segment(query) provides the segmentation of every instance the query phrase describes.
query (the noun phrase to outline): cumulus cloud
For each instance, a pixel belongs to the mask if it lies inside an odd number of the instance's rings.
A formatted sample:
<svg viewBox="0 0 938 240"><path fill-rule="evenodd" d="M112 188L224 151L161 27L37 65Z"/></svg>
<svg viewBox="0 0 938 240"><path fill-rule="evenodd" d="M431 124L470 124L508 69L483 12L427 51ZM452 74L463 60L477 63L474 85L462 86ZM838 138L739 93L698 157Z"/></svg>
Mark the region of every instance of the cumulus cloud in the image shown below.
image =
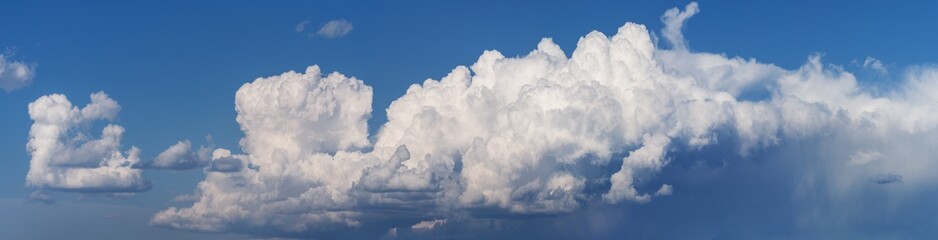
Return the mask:
<svg viewBox="0 0 938 240"><path fill-rule="evenodd" d="M0 54L0 86L6 93L30 85L35 74L36 67L37 67L35 63L25 63L21 61L16 61L9 59L13 56L9 54Z"/></svg>
<svg viewBox="0 0 938 240"><path fill-rule="evenodd" d="M234 172L239 170L244 167L243 160L243 156L232 155L230 151L226 149L221 148L215 149L212 153L211 160L205 168L205 171L216 172Z"/></svg>
<svg viewBox="0 0 938 240"><path fill-rule="evenodd" d="M120 109L119 105L102 92L91 94L91 102L83 108L73 107L71 103L64 95L56 94L44 96L29 104L29 116L34 122L30 129L27 147L32 157L26 179L26 186L42 189L76 191L113 192L133 192L144 191L150 188L150 182L144 179L141 171L130 166L140 162L139 154L140 150L134 147L122 152L120 143L124 130L121 126L109 124L103 128L100 137L96 138L83 130L87 129L91 123L101 120L113 120Z"/></svg>
<svg viewBox="0 0 938 240"><path fill-rule="evenodd" d="M182 170L205 166L211 159L210 153L213 149L203 146L197 150L193 150L191 142L188 139L183 141L180 141L169 147L161 153L152 161L144 163L141 167L165 169Z"/></svg>
<svg viewBox="0 0 938 240"><path fill-rule="evenodd" d="M654 195L657 196L669 196L673 194L673 188L671 185L667 184L663 184L655 193Z"/></svg>
<svg viewBox="0 0 938 240"><path fill-rule="evenodd" d="M329 21L319 28L319 30L310 36L315 36L327 38L336 38L344 36L350 33L353 29L353 24L343 19ZM300 29L300 26L297 26L297 29Z"/></svg>
<svg viewBox="0 0 938 240"><path fill-rule="evenodd" d="M157 214L153 220L154 224L205 231L222 231L236 223L257 227L275 226L282 232L324 231L339 226L359 226L361 222L354 218L362 213L351 210L355 199L349 192L367 164L380 162L375 157L354 151L368 146L366 121L371 112L372 89L359 80L336 73L321 78L319 68L314 66L307 69L305 73L289 72L279 76L258 79L242 87L236 94L237 121L246 135L241 144L247 155L234 155L222 148L213 152L213 159L222 159L243 167L235 168L212 165L217 171L207 171L205 181L199 184L199 199L189 208L171 208Z"/></svg>
<svg viewBox="0 0 938 240"><path fill-rule="evenodd" d="M569 56L547 37L525 56L506 57L496 50L485 51L471 67L459 66L439 80L430 79L412 86L387 109L388 120L370 142L366 124L372 110L372 89L361 80L338 73L323 74L318 66L257 79L242 86L236 94L237 121L245 135L240 143L244 154L231 154L229 150L216 149L211 158L219 163L218 171L209 171L194 193L194 204L166 209L153 216L151 224L200 231L246 231L282 236L333 236L344 229L363 229L393 222L407 222L413 229L438 226L438 219L562 215L596 201L642 203L673 194L672 184L650 184L650 180L682 154L720 146L736 150L719 154L747 157L767 149L814 140L832 148L798 155L813 166L831 166L807 169L801 192L832 188L831 198L844 199L868 186L857 182L893 183L917 186L931 180L923 169L933 168L928 150L904 151L873 147L894 145L893 140L932 137L938 120L938 95L929 90L938 85L938 70L924 68L910 73L905 85L886 95L875 95L858 85L855 76L839 67L823 64L819 55L811 55L801 68L787 69L750 59L690 51L680 29L699 10L695 2L681 10L676 8L665 12L663 36L674 48L658 49L645 26L628 22L610 36L594 31L581 38ZM377 238L388 230L399 225L380 228ZM873 161L880 158L903 159L899 161Z"/></svg>
<svg viewBox="0 0 938 240"><path fill-rule="evenodd" d="M39 199L51 199L46 191L94 192L115 194L139 192L149 190L152 183L144 177L142 168L152 168L181 170L205 166L216 162L208 156L212 149L205 147L193 152L190 140L180 141L158 155L154 160L146 161L141 159L141 150L133 146L123 150L122 137L125 129L119 125L111 124L104 125L98 137L89 130L99 122L114 120L122 107L102 91L90 95L91 102L81 108L72 105L65 95L57 94L43 96L28 105L29 116L34 122L30 129L27 148L31 156L29 168L26 178L27 187L38 189L30 198ZM234 167L223 167L228 170Z"/></svg>

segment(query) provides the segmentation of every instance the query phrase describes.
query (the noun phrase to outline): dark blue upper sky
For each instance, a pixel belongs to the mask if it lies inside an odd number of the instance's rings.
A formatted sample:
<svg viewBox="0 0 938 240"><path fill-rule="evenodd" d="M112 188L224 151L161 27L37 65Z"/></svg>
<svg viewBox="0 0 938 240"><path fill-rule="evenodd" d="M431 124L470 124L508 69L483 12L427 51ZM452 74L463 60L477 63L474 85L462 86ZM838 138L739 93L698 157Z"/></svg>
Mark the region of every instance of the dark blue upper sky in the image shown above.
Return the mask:
<svg viewBox="0 0 938 240"><path fill-rule="evenodd" d="M125 127L124 143L144 149L143 156L149 159L180 139L191 139L197 144L206 144L209 135L216 146L237 150L243 134L235 121L234 94L243 83L292 70L300 71L316 63L326 72L338 71L362 80L374 88L374 113L368 124L373 134L386 119L384 110L411 85L429 78L439 79L457 66L473 64L484 50L496 49L508 56L524 55L534 49L542 37L550 37L570 55L580 37L595 29L610 35L625 22L641 23L656 32L663 26L660 16L668 8L686 6L686 1L479 1L463 2L425 1L162 1L146 2L104 1L9 1L0 2L0 45L13 60L38 64L32 85L0 95L0 177L0 209L12 209L32 191L23 187L30 157L25 149L30 125L27 104L46 94L63 93L78 107L88 103L88 94L104 90L123 107L115 122ZM791 69L801 66L812 53L822 53L825 62L855 69L868 56L875 57L893 69L938 62L938 15L934 14L938 4L927 1L786 1L764 2L724 1L701 2L701 11L684 29L691 49L755 59ZM61 208L71 204L120 205L154 212L169 205L174 196L190 192L204 175L200 170L183 171L146 171L155 188L126 199L100 195L55 193L65 203L48 208ZM345 19L355 27L348 35L335 38L309 37L295 31L297 24L307 20L312 30L333 19ZM27 231L23 228L10 230L13 214L0 215L0 231ZM23 204L37 215L48 214L42 205ZM869 81L891 81L892 77L879 77ZM45 222L40 216L34 223Z"/></svg>

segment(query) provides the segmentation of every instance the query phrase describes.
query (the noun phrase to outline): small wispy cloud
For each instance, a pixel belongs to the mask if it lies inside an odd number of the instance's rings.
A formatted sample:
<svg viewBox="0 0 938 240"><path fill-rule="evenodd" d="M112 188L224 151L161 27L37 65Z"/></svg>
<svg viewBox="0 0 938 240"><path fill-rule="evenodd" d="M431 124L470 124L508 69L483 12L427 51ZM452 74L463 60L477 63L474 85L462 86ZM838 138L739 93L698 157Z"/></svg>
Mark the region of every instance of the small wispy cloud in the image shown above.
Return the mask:
<svg viewBox="0 0 938 240"><path fill-rule="evenodd" d="M41 190L36 190L30 194L29 199L30 202L41 203L49 205L54 204L55 202L51 195L45 191Z"/></svg>
<svg viewBox="0 0 938 240"><path fill-rule="evenodd" d="M304 32L306 27L310 22L309 20L305 20L299 23L295 26L295 30L297 33L301 33Z"/></svg>
<svg viewBox="0 0 938 240"><path fill-rule="evenodd" d="M322 25L319 29L314 32L304 33L307 31L310 20L305 20L299 23L295 27L295 31L298 33L304 34L310 38L323 38L332 39L341 37L349 34L353 29L353 24L345 19L338 19L329 21Z"/></svg>
<svg viewBox="0 0 938 240"><path fill-rule="evenodd" d="M683 11L677 8L668 9L660 19L665 23L665 28L661 31L665 39L672 44L673 49L677 50L686 51L687 49L687 44L682 31L683 26L688 19L699 12L699 8L697 2L692 2L687 5Z"/></svg>
<svg viewBox="0 0 938 240"><path fill-rule="evenodd" d="M352 23L347 21L343 19L339 19L330 21L323 25L314 35L326 38L336 38L344 36L350 33L353 29Z"/></svg>
<svg viewBox="0 0 938 240"><path fill-rule="evenodd" d="M411 227L412 229L417 230L431 230L438 226L439 226L443 225L447 223L447 219L437 219L435 220L427 221L423 221L416 224Z"/></svg>
<svg viewBox="0 0 938 240"><path fill-rule="evenodd" d="M657 196L669 196L673 194L673 188L671 185L667 184L663 184L655 193L654 195Z"/></svg>
<svg viewBox="0 0 938 240"><path fill-rule="evenodd" d="M2 89L6 92L10 92L17 89L27 86L31 83L35 74L36 64L34 63L26 63L19 61L15 61L9 58L13 57L12 51L8 50L8 54L0 54L0 89Z"/></svg>
<svg viewBox="0 0 938 240"><path fill-rule="evenodd" d="M847 163L848 165L857 166L869 164L869 163L883 159L885 156L879 152L874 150L875 151L859 151L851 156Z"/></svg>
<svg viewBox="0 0 938 240"><path fill-rule="evenodd" d="M863 68L867 69L871 69L877 72L882 73L884 74L888 72L884 64L879 60L870 56L868 56L864 61L862 65Z"/></svg>

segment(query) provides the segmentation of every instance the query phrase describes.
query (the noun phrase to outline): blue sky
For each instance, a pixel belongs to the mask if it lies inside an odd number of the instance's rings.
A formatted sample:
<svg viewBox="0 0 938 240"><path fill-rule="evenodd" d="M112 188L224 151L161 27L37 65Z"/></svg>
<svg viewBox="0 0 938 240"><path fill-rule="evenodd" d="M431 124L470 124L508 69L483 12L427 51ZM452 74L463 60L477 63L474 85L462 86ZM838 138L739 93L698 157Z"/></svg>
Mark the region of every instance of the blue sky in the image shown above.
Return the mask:
<svg viewBox="0 0 938 240"><path fill-rule="evenodd" d="M694 238L714 239L759 238L923 238L935 234L936 210L926 200L935 200L934 178L919 178L910 168L935 169L934 157L927 157L934 145L933 118L924 117L906 132L887 127L876 135L851 135L854 128L796 138L781 133L778 140L741 157L735 144L745 141L719 123L705 139L722 139L697 147L694 136L665 134L672 144L666 144L668 165L635 176L638 191L654 193L662 183L676 188L673 195L645 202L603 202L601 190L586 188L574 208L535 216L502 212L498 204L411 212L370 224L366 217L364 227L335 230L347 235L319 235L316 231L286 232L274 226L253 226L244 232L225 228L209 235L181 227L150 226L152 215L171 206L183 208L188 204L172 202L176 196L192 193L207 174L200 168L182 171L146 169L142 172L154 187L132 195L49 190L55 204L47 205L28 201L35 188L25 186L31 155L26 146L33 121L27 111L28 104L48 94L64 94L77 108L89 103L88 95L101 91L120 104L120 111L111 122L125 128L120 151L139 146L143 161L148 161L179 140L189 139L195 147L202 145L228 149L235 154L246 154L239 142L245 135L237 120L236 93L246 83L291 71L304 72L307 66L318 65L325 74L337 71L361 80L373 90L366 147L326 150L330 152L374 149L379 128L388 120L386 110L394 100L406 95L408 87L430 78L440 80L458 66L472 66L486 50L497 50L506 57L525 57L547 36L571 57L580 38L595 30L612 37L627 21L646 25L658 50L672 50L662 33L662 13L671 8L685 9L686 1L470 2L446 3L410 1L378 2L267 2L257 1L133 3L117 2L3 1L0 5L0 47L8 62L30 63L35 74L30 85L0 94L0 184L0 206L6 214L0 218L0 238L53 239L76 236L80 239L119 239L143 235L148 239L182 238L309 237L372 237L400 227L399 238L450 236L461 238L519 236L551 225L556 231L535 236L568 238L585 234L597 238ZM883 115L929 115L928 97L914 97L911 88L933 95L927 84L915 85L917 71L931 68L938 58L935 4L930 2L845 1L841 2L787 1L768 3L721 1L700 3L700 12L687 21L682 31L692 53L714 53L753 59L789 74L810 65L811 56L820 56L821 66L835 77L844 71L854 76L860 93L907 104ZM866 188L831 180L832 184L816 187L803 180L846 172L826 164L816 168L815 160L870 155L877 159L908 158L911 162L891 161L867 180L899 176L900 183ZM650 145L647 140L626 140L609 148L612 168L597 169L599 178L616 172L631 152ZM775 81L754 80L746 86L780 86L776 94L796 96L850 113L853 105L787 90ZM308 36L331 20L345 20L353 26L344 36ZM433 219L450 219L436 234L404 231L402 226ZM101 227L73 228L57 219L105 223L120 231L96 231ZM480 216L490 207L504 227L489 228ZM895 153L880 142L903 143L909 154ZM578 171L580 164L559 166L591 181L592 175ZM89 132L97 138L105 123L93 121ZM605 152L584 146L588 158ZM673 223L684 226L683 232L669 232ZM804 167L818 172L804 178ZM302 33L297 31L297 24L308 21ZM866 202L847 197L873 196ZM893 194L899 197L876 198L881 194ZM846 207L829 207L841 200ZM861 150L875 144L883 149ZM858 209L872 209L872 213L860 214ZM730 93L742 101L744 93ZM462 212L454 217L440 212ZM228 227L245 223L234 220ZM876 60L883 68L871 67Z"/></svg>

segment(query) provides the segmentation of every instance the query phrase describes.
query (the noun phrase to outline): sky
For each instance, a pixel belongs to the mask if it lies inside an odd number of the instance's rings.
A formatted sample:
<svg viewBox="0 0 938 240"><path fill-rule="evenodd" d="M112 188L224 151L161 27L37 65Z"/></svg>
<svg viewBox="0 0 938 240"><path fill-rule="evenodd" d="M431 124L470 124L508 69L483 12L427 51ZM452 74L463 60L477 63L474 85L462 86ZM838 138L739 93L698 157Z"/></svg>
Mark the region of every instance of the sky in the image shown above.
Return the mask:
<svg viewBox="0 0 938 240"><path fill-rule="evenodd" d="M928 239L937 234L938 166L938 69L935 3L923 1L800 1L758 2L616 1L304 2L223 1L109 2L12 1L0 4L0 153L0 239L255 239L278 238L323 239L514 239L518 238L675 239Z"/></svg>

